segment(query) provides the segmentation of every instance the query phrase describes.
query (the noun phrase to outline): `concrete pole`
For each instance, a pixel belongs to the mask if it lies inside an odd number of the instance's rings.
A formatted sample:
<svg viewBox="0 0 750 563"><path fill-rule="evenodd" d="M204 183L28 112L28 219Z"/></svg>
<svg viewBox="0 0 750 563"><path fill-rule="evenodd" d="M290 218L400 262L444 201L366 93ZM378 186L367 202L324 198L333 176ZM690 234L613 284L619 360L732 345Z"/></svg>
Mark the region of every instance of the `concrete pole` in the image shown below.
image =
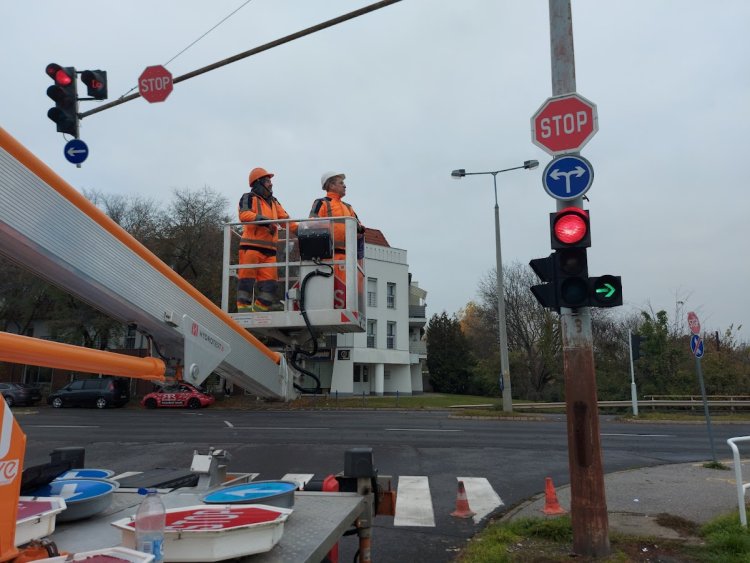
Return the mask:
<svg viewBox="0 0 750 563"><path fill-rule="evenodd" d="M611 552L608 531L608 521L602 464L598 404L594 364L590 308L584 307L576 309L561 308L561 324L568 438L568 448L571 489L571 516L573 532L573 549L575 553L586 556L599 557L607 556ZM558 96L576 91L575 65L571 7L570 0L549 0L552 94ZM557 201L557 210L570 206L583 207L582 197L571 201Z"/></svg>
<svg viewBox="0 0 750 563"><path fill-rule="evenodd" d="M631 379L631 391L632 411L634 416L638 416L638 409L637 392L636 385L634 377L634 364L632 348L632 332L629 328L628 333L628 342L629 356Z"/></svg>

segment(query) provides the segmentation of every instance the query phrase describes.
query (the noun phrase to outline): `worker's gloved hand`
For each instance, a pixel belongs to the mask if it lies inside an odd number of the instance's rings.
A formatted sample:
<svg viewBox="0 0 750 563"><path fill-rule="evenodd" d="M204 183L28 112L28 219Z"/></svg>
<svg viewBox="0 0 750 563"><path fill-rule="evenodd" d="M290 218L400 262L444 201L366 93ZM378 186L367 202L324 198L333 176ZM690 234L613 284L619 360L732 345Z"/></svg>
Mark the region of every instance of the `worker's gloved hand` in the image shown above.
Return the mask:
<svg viewBox="0 0 750 563"><path fill-rule="evenodd" d="M277 226L274 224L270 224L266 225L268 229L271 234L275 234L277 230Z"/></svg>

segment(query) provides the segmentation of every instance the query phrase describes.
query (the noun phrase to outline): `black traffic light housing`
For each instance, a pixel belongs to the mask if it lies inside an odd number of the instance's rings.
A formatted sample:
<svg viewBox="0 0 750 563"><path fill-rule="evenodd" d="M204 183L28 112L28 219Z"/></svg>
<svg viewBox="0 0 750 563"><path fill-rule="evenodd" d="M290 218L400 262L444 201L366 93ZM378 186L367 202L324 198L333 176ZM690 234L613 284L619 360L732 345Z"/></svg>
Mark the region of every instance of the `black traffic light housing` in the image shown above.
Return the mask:
<svg viewBox="0 0 750 563"><path fill-rule="evenodd" d="M81 73L81 79L87 88L87 95L94 100L102 100L107 99L108 94L107 89L107 72L100 70L86 70Z"/></svg>
<svg viewBox="0 0 750 563"><path fill-rule="evenodd" d="M47 89L47 94L56 104L54 108L50 108L47 115L57 126L57 132L66 133L78 138L79 134L78 125L79 121L77 107L77 80L75 67L62 67L54 62L46 66L46 72L55 83Z"/></svg>
<svg viewBox="0 0 750 563"><path fill-rule="evenodd" d="M632 360L637 361L641 356L640 347L642 342L646 341L646 338L635 333L631 333L630 338L630 342L632 354Z"/></svg>
<svg viewBox="0 0 750 563"><path fill-rule="evenodd" d="M532 286L531 291L543 307L558 311L563 307L573 309L586 306L601 307L610 307L622 305L622 290L620 277L609 275L594 277L588 276L587 248L591 246L591 233L589 211L576 207L569 207L550 214L550 234L551 246L554 252L545 258L534 259L529 262L530 266L544 284Z"/></svg>

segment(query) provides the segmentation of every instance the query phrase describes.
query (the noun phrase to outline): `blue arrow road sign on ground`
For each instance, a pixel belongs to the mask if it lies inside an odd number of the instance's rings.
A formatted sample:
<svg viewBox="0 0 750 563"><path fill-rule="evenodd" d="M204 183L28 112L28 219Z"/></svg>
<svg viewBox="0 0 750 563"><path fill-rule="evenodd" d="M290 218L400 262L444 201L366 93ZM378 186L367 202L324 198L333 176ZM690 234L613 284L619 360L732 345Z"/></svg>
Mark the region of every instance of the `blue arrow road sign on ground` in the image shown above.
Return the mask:
<svg viewBox="0 0 750 563"><path fill-rule="evenodd" d="M88 148L85 142L79 139L72 139L64 146L64 157L70 162L74 164L79 164L83 162L87 159L89 152Z"/></svg>
<svg viewBox="0 0 750 563"><path fill-rule="evenodd" d="M581 196L589 189L593 181L594 171L590 162L580 156L564 155L552 160L545 169L543 175L543 184L546 191L550 196L559 200L571 200Z"/></svg>
<svg viewBox="0 0 750 563"><path fill-rule="evenodd" d="M700 359L704 354L704 347L703 342L699 335L691 335L690 346L692 351L696 358Z"/></svg>

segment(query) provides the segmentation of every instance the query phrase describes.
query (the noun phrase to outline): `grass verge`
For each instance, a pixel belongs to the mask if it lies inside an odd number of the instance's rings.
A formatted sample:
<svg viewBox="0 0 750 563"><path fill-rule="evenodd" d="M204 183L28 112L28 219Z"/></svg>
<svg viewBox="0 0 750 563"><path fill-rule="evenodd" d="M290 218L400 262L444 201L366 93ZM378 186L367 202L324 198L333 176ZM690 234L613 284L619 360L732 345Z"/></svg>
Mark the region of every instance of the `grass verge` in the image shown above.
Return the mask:
<svg viewBox="0 0 750 563"><path fill-rule="evenodd" d="M718 562L727 563L747 563L750 552L750 531L740 525L738 514L731 514L716 519L702 527L689 522L672 522L667 514L660 522L662 526L672 527L685 537L680 540L668 540L660 538L632 536L610 533L611 554L601 559L574 555L572 548L573 539L570 517L564 516L553 519L530 518L490 524L485 530L473 538L455 561L459 563L550 563L569 561L573 558L578 562L624 563L670 561L686 563Z"/></svg>

